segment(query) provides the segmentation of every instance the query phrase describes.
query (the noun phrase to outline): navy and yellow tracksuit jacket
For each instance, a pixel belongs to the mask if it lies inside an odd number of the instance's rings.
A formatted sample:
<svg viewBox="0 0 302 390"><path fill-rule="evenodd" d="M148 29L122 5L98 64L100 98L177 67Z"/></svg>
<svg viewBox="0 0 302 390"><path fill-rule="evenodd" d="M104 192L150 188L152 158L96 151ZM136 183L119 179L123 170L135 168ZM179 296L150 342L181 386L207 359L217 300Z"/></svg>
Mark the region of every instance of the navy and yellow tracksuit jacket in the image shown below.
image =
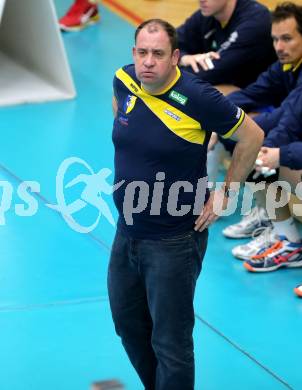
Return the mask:
<svg viewBox="0 0 302 390"><path fill-rule="evenodd" d="M233 134L244 120L244 112L209 84L199 79L190 73L176 69L176 76L166 88L154 96L144 89L136 75L134 65L131 64L119 69L114 76L113 88L118 108L113 128L113 140L115 151L115 184L122 183L124 184L114 192L114 201L119 213L118 229L122 230L126 235L137 238L157 239L181 234L192 229L196 218L196 208L200 214L200 206L195 207L196 192L199 187L205 194L205 202L208 196L207 181L201 180L207 177L206 164L208 143L213 129L226 140ZM141 190L147 196L145 208L138 213L133 213L133 223L129 224L126 217L128 204L127 191L134 185L141 186ZM183 207L190 208L184 215L171 213L169 205L175 196L174 185L182 187L176 197L178 211ZM153 203L156 179L162 180L162 194L155 203L160 199L160 209L155 210ZM204 197L198 194L198 200ZM158 179L158 174L164 177ZM189 180L190 184L183 184ZM137 192L135 198L137 203Z"/></svg>

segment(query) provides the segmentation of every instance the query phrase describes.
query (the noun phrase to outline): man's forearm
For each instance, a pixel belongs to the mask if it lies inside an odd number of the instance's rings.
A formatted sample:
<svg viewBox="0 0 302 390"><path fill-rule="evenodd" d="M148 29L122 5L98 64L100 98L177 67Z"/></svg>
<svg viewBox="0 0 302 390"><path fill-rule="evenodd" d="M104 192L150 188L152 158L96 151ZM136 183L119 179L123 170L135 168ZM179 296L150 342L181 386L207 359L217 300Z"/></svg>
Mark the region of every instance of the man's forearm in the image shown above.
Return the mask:
<svg viewBox="0 0 302 390"><path fill-rule="evenodd" d="M263 142L264 134L262 130L256 125L254 121L247 117L245 122L246 122L243 130L245 134L244 138L241 136L238 140L234 150L230 166L227 172L225 180L226 186L229 188L232 182L244 182L249 174L252 170L256 159Z"/></svg>
<svg viewBox="0 0 302 390"><path fill-rule="evenodd" d="M244 182L249 174L252 170L259 151L262 143L260 143L256 149L253 144L253 148L246 148L246 145L242 145L239 141L234 150L233 155L230 166L227 172L225 179L226 186L229 188L232 182L240 182L240 183Z"/></svg>

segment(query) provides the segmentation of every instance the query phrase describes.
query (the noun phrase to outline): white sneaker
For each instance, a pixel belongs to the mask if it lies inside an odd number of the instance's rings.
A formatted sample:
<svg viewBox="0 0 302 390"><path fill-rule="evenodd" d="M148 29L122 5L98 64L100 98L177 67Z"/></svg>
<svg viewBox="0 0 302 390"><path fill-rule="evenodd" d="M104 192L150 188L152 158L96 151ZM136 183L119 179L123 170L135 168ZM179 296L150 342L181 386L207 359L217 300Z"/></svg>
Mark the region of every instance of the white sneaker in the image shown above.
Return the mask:
<svg viewBox="0 0 302 390"><path fill-rule="evenodd" d="M262 227L255 230L254 235L259 233L257 230L259 230L261 234L256 238L252 239L249 243L242 245L237 246L232 249L232 254L239 259L245 260L249 260L252 256L256 255L259 251L270 246L279 240L279 235L275 234L272 227L268 226L269 227Z"/></svg>
<svg viewBox="0 0 302 390"><path fill-rule="evenodd" d="M255 206L248 215L243 217L239 223L231 225L222 230L223 235L229 238L240 238L253 237L253 234L256 229L263 227L272 226L271 222L267 214L265 209ZM260 233L258 231L258 236Z"/></svg>

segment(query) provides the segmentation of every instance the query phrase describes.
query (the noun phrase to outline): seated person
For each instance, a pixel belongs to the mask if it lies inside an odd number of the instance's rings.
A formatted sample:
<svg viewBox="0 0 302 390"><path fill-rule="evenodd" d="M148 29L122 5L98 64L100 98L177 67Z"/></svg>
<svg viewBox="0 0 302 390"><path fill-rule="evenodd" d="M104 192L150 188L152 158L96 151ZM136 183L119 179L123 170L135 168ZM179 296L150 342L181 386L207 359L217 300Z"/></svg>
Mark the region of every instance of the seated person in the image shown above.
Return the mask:
<svg viewBox="0 0 302 390"><path fill-rule="evenodd" d="M261 74L256 81L244 89L233 93L227 96L236 104L248 112L263 108L269 105L277 106L270 112L265 112L253 117L257 123L267 134L279 126L280 120L291 121L291 113L288 111L289 103L293 102L302 92L302 7L293 3L283 3L276 8L272 15L272 35L275 49L278 56L278 61L269 67L267 71ZM240 223L228 227L222 232L225 236L233 238L251 237L255 229L268 224L268 218L264 208L256 209L255 208L251 214L243 218ZM234 143L228 142L228 143L221 139L220 140L228 150L232 150ZM302 111L302 105L296 109Z"/></svg>
<svg viewBox="0 0 302 390"><path fill-rule="evenodd" d="M202 0L199 9L177 29L180 50L181 54L180 65L197 74L200 78L209 82L214 85L223 84L230 84L242 88L250 83L276 59L270 34L271 26L270 12L264 5L252 0ZM210 58L212 65L207 62Z"/></svg>
<svg viewBox="0 0 302 390"><path fill-rule="evenodd" d="M254 119L267 134L272 129L276 127L281 117L287 114L283 103L295 98L296 95L301 93L302 87L302 6L290 2L286 2L277 6L272 13L272 35L274 47L279 60L273 64L264 72L258 77L256 81L242 90L231 93L228 97L246 111L251 112L264 109L269 106L275 107L275 109L264 112L254 117Z"/></svg>
<svg viewBox="0 0 302 390"><path fill-rule="evenodd" d="M285 184L276 182L269 185L277 187L263 192L264 198L263 207L269 210L272 205L276 205L274 197L277 192L278 201L285 205L273 209L275 215L271 217L272 226L267 227L258 237L247 244L235 247L232 252L237 257L246 260L244 265L247 270L254 272L262 272L273 271L283 267L293 268L302 267L302 245L301 238L294 220L290 213L287 192L282 194L278 185L285 186ZM272 169L279 169L279 179L289 184L288 189L302 200L302 187L301 183L302 171L302 93L286 103L286 109L289 115L281 118L277 127L271 131L265 139L264 144L258 156L258 160L262 160L262 166ZM302 284L295 289L296 294L302 297Z"/></svg>

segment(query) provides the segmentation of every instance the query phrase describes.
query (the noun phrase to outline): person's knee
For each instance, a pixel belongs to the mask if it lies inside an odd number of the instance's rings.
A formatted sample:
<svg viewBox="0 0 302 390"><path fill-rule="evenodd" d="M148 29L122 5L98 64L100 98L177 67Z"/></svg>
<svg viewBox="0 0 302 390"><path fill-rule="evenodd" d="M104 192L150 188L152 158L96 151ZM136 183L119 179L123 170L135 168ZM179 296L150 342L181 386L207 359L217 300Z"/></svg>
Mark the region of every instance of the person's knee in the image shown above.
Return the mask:
<svg viewBox="0 0 302 390"><path fill-rule="evenodd" d="M162 334L161 337L156 337L153 333L151 342L153 349L158 360L165 361L167 366L170 364L176 365L180 367L184 365L192 364L194 360L194 353L193 340L191 335L180 340L176 344L171 338L165 338Z"/></svg>
<svg viewBox="0 0 302 390"><path fill-rule="evenodd" d="M294 193L296 192L296 187L301 183L302 175L302 170L293 170L287 167L281 166L279 172L279 181L283 181L289 183L289 184L291 187L291 192Z"/></svg>

